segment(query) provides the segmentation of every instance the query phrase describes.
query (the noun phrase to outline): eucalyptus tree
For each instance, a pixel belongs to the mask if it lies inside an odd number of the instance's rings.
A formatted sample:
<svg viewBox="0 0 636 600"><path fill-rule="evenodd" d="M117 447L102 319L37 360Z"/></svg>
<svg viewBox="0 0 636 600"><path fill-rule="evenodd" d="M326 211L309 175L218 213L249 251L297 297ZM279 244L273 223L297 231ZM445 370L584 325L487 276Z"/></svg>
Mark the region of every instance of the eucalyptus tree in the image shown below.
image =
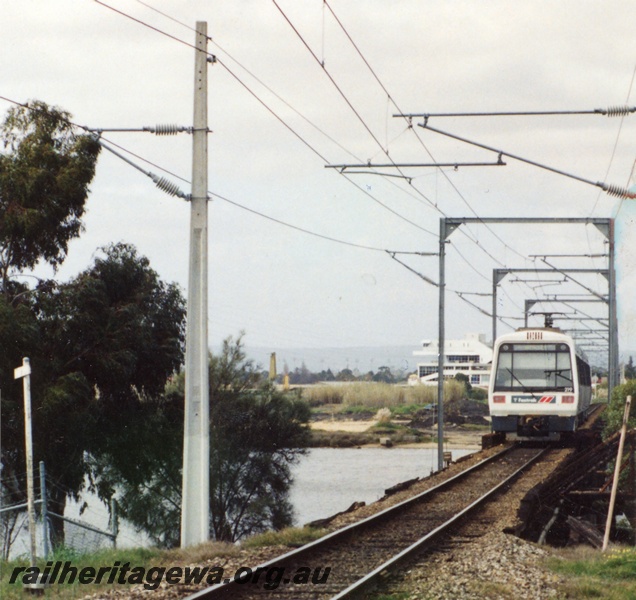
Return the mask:
<svg viewBox="0 0 636 600"><path fill-rule="evenodd" d="M178 287L164 283L132 245L113 244L98 251L92 265L66 283L40 279L34 286L26 277L39 263L58 268L66 258L70 241L83 233L82 219L100 148L94 138L72 124L70 113L35 100L10 110L0 126L0 349L2 472L1 482L4 502L17 503L23 500L24 432L21 383L13 380L13 369L28 355L32 368L34 461L45 460L50 483L48 491L51 511L63 516L67 498L79 498L88 481L94 480L91 468L93 457L106 453L130 452L140 415L145 413L143 398L161 393L168 377L179 369L183 356L185 302ZM63 527L57 526L56 542L63 543Z"/></svg>
<svg viewBox="0 0 636 600"><path fill-rule="evenodd" d="M309 440L309 406L297 397L277 390L245 356L239 339L226 339L221 353L210 355L209 367L210 373L210 537L217 540L232 541L270 529L279 529L292 524L293 512L288 497L292 479L290 466L302 455ZM95 471L99 472L100 492L105 498L118 489L118 500L123 516L148 535L157 545L168 547L179 546L183 433L184 377L182 372L170 382L163 397L149 398L146 407L149 414L136 434L143 443L138 444L135 464L125 460L123 456L103 456Z"/></svg>
<svg viewBox="0 0 636 600"><path fill-rule="evenodd" d="M9 277L34 268L41 260L57 268L67 255L69 241L79 236L82 230L82 218L89 192L89 185L94 176L100 146L92 136L84 133L72 124L70 113L37 101L10 109L0 127L0 249L0 288L5 294L10 292Z"/></svg>
<svg viewBox="0 0 636 600"><path fill-rule="evenodd" d="M160 395L169 377L178 370L183 358L185 303L180 291L175 285L162 282L145 257L139 256L131 245L117 244L103 249L90 267L68 282L40 284L29 296L26 323L6 327L7 321L0 319L0 345L14 337L22 339L33 368L32 383L34 457L36 461L44 460L51 485L48 490L51 512L63 515L67 499L80 497L88 481L94 481L92 466L95 457L106 455L127 458L133 465L140 441L137 433L148 414L143 398ZM19 363L17 354L2 363L3 396L2 409L2 482L5 487L19 480L18 474L24 471L23 422L20 384L11 380L11 368ZM0 304L0 317L17 313L6 301ZM57 521L55 543L64 543L63 526ZM21 493L19 487L12 487L14 498Z"/></svg>

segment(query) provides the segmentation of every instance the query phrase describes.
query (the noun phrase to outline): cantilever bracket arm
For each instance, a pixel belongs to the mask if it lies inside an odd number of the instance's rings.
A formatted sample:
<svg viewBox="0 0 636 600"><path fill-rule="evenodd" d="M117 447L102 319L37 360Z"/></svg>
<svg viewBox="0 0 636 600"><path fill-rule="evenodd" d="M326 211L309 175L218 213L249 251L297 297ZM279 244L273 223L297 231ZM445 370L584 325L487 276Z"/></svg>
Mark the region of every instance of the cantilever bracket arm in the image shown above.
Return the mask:
<svg viewBox="0 0 636 600"><path fill-rule="evenodd" d="M598 187L610 195L626 199L636 199L636 193L622 187L602 182L596 182L528 159L488 146L430 126L426 118L424 123L418 124L420 127L465 143L490 151L498 153L500 157L505 156L555 173L561 175Z"/></svg>

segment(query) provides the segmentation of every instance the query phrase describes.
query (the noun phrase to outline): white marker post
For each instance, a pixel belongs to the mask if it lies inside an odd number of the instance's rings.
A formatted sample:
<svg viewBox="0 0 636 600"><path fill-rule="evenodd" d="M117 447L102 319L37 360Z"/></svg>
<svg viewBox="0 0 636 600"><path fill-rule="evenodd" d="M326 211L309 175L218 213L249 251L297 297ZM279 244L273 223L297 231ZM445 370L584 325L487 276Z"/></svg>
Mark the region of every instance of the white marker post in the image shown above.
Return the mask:
<svg viewBox="0 0 636 600"><path fill-rule="evenodd" d="M30 377L31 373L30 360L24 357L22 366L14 370L14 379L23 378L24 402L25 432L25 446L27 477L27 491L28 521L30 537L30 554L31 566L35 566L36 552L36 529L34 499L33 456L32 427L31 404Z"/></svg>

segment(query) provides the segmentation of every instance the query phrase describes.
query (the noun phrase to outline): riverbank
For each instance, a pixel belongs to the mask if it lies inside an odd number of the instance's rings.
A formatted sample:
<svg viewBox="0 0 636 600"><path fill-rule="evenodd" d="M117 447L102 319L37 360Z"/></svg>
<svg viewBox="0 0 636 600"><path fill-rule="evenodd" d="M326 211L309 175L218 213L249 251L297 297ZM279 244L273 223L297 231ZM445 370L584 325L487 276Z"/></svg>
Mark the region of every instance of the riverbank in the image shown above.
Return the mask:
<svg viewBox="0 0 636 600"><path fill-rule="evenodd" d="M341 447L368 446L377 447L380 443L380 439L390 438L392 445L410 448L437 448L437 428L412 429L409 425L410 421L402 420L395 420L387 424L380 424L376 419L350 419L342 419L319 420L313 421L309 424L312 431L312 447ZM444 432L444 446L450 450L455 449L481 450L481 437L490 431L488 426L462 425L448 425Z"/></svg>

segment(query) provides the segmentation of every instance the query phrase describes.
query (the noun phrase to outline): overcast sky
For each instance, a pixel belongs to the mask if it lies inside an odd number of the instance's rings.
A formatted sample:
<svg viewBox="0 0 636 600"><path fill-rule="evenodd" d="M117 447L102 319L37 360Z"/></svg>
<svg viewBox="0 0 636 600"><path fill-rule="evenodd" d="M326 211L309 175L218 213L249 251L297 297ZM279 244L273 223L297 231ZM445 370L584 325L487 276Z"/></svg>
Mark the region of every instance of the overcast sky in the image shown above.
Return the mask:
<svg viewBox="0 0 636 600"><path fill-rule="evenodd" d="M106 4L185 42L166 37L91 0L3 2L0 15L1 62L0 95L20 103L35 98L70 111L76 123L98 128L133 128L168 123L192 125L195 21L208 21L209 48L221 61L209 68L209 186L217 196L209 205L210 343L245 330L248 346L297 347L412 345L437 336L437 289L391 258L387 252L438 252L439 217L616 217L620 344L623 349L636 347L636 203L609 196L598 187L506 157L507 166L401 169L410 179L369 174L344 175L324 165L363 163L497 162L497 154L420 128L421 119L393 118L394 113L584 110L636 104L634 77L636 66L636 3L629 1L518 1L328 0L243 0L237 1L105 0ZM70 278L89 265L97 247L120 240L136 245L162 277L187 289L189 205L158 190L148 178L115 156L102 151L87 206L85 234L73 243L59 277ZM629 187L636 157L636 113L622 119L598 115L430 118L431 126L586 179ZM493 268L547 268L534 254L603 254L608 250L593 225L538 226L469 225L454 232L447 247L447 336L460 338L467 332L491 333L490 319L461 299L455 292L479 293L462 297L490 312ZM189 184L166 174L159 167L189 181L191 174L191 136L160 137L139 133L104 133L104 137L141 157L127 156L145 169L169 178L189 193ZM584 288L559 277L533 273L507 276L499 291L498 314L521 318L525 298L586 293ZM395 257L431 280L438 281L438 258L398 253ZM561 268L604 268L606 258L547 258ZM579 283L606 295L606 280L597 275L578 275ZM588 316L606 317L604 304L578 304ZM594 321L566 322L567 327L595 328ZM572 306L552 305L552 310L572 313ZM382 174L399 175L397 169L382 169ZM12 105L0 100L2 115Z"/></svg>

